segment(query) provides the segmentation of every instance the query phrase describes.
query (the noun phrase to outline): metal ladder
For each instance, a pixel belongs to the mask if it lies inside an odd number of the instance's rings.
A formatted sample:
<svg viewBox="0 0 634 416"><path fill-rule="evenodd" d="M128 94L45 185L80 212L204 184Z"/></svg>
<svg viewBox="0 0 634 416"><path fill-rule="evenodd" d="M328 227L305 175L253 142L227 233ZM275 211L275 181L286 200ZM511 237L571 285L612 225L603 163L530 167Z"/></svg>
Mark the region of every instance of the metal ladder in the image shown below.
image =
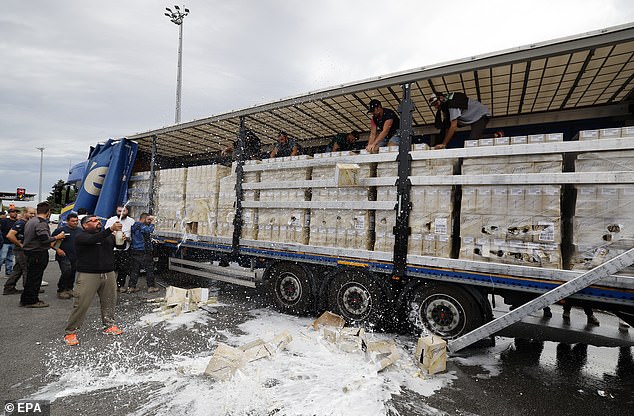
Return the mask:
<svg viewBox="0 0 634 416"><path fill-rule="evenodd" d="M547 292L525 304L482 326L454 340L448 342L447 348L451 352L456 352L509 326L521 320L532 313L551 305L579 291L604 278L620 271L634 263L634 249L631 249L626 252L594 268L569 281Z"/></svg>

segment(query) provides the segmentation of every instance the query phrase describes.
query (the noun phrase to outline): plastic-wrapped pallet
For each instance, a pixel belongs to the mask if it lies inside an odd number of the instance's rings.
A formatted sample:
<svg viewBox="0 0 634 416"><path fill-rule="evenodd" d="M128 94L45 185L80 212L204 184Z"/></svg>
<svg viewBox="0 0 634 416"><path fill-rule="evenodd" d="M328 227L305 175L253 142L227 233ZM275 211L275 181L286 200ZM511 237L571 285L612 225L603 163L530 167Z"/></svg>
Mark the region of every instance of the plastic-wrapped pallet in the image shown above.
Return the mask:
<svg viewBox="0 0 634 416"><path fill-rule="evenodd" d="M183 232L185 229L184 217L185 209L185 190L187 174L187 168L163 169L159 177L156 231L179 232Z"/></svg>
<svg viewBox="0 0 634 416"><path fill-rule="evenodd" d="M310 220L310 244L316 246L372 250L371 231L373 224L373 217L368 210L341 209L337 210L325 209L312 209ZM368 187L356 186L344 187L312 188L312 201L321 202L336 201L343 202L366 201L370 200L370 191ZM319 155L323 158L329 158L332 164L314 167L312 171L312 180L319 180L334 181L337 162L341 164L342 157L352 156L353 152L335 152ZM373 176L373 170L371 164L360 164L357 178L368 178ZM350 159L346 159L346 163L350 163Z"/></svg>
<svg viewBox="0 0 634 416"><path fill-rule="evenodd" d="M215 164L191 167L188 168L186 184L185 221L189 225L190 231L200 235L211 236L216 235L218 202L220 184L220 180L230 173L230 168L222 165Z"/></svg>
<svg viewBox="0 0 634 416"><path fill-rule="evenodd" d="M573 250L570 267L575 270L585 270L590 269L634 247L634 187L627 185L596 184L598 185L575 185L577 195L574 212L572 236ZM593 153L579 154L575 163L575 172L599 172L630 171L634 170L634 151L626 151ZM630 275L634 273L634 267L630 267L623 272Z"/></svg>
<svg viewBox="0 0 634 416"><path fill-rule="evenodd" d="M453 186L413 186L410 193L412 205L409 222L411 233L408 243L409 248L408 253L415 255L423 255L450 258L452 247L451 243L452 217L454 195ZM376 211L376 235L374 251L393 251L394 243L393 229L396 221L396 211ZM416 160L412 162L411 171L411 176L436 176L453 175L457 168L458 159L431 159L429 160ZM396 177L398 173L398 167L396 162L385 162L377 165L377 177ZM396 205L397 197L396 186L377 187L377 201L393 201Z"/></svg>
<svg viewBox="0 0 634 416"><path fill-rule="evenodd" d="M307 200L305 188L274 188L259 190L259 200L288 203L289 208L259 208L257 212L257 227L252 233L257 240L291 243L308 244L308 235L309 211L305 209L292 208L295 202ZM280 164L280 169L265 169L260 172L260 182L274 184L281 182L311 179L311 167L281 167L287 162L305 160L310 156L295 156L290 158L264 159L262 164Z"/></svg>
<svg viewBox="0 0 634 416"><path fill-rule="evenodd" d="M150 182L150 171L135 172L132 176L135 180L130 180L128 184L128 205L129 215L131 218L138 219L139 215L144 212L149 212ZM158 206L158 192L155 192L154 197L154 203L155 207ZM155 171L155 183L158 185L159 171Z"/></svg>
<svg viewBox="0 0 634 416"><path fill-rule="evenodd" d="M461 243L459 257L463 259L552 268L561 268L561 186L547 185L484 185L480 186L462 186L460 222L460 239ZM518 155L475 158L464 160L462 167L462 175L514 174L529 173L562 173L562 155Z"/></svg>

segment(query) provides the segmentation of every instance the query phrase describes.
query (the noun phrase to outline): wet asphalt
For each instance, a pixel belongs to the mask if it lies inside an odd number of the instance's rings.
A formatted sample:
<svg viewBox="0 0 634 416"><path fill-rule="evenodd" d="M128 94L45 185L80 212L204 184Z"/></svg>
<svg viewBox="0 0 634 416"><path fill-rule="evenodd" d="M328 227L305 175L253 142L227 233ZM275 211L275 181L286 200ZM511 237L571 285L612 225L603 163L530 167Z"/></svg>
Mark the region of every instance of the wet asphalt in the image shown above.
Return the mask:
<svg viewBox="0 0 634 416"><path fill-rule="evenodd" d="M588 336L561 336L566 340L575 340L575 344L538 340L549 337L549 332L560 333L583 327L584 313L573 309L573 328L565 328L560 317L561 308L553 307L554 316L547 327L540 326L541 316L531 317L496 339L496 347L468 349L450 358L448 368L458 378L428 398L406 390L392 399L393 413L403 415L609 415L631 415L634 411L634 347L630 347L634 328L625 333L618 331L618 320L611 315L598 312L601 328L588 329ZM1 331L0 344L1 358L0 401L30 397L58 379L55 369L65 366L76 366L88 358L104 357L103 366L112 365L113 361L151 368L158 361L169 358L176 352L181 355L191 356L212 350L208 337L203 331L180 329L168 332L159 326L143 327L134 326L150 309L146 300L156 296L143 292L120 295L117 318L126 332L122 337L109 337L101 334L98 300L94 301L79 335L82 346L68 349L63 342L64 329L73 301L59 299L54 295L59 273L56 262L50 262L43 279L50 283L41 296L51 307L40 309L18 308L19 295L0 296ZM50 410L52 415L122 415L137 412L158 381L154 380L124 388L64 395L53 402ZM206 286L227 306L214 311L214 329L222 340L222 331L240 331L235 327L249 318L248 310L265 306L266 302L256 290L194 279L183 280L183 276L164 274L158 281L164 286L177 283L181 286ZM405 345L414 345L416 340L414 336L393 334ZM621 347L586 345L578 340Z"/></svg>

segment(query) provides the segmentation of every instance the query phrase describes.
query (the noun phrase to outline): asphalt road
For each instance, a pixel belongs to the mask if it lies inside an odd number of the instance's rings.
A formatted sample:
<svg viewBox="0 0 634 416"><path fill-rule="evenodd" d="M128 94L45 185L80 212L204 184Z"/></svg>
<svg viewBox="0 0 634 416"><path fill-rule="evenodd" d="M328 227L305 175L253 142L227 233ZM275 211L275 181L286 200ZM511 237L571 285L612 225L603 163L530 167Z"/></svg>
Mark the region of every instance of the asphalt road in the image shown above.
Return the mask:
<svg viewBox="0 0 634 416"><path fill-rule="evenodd" d="M158 399L155 393L171 382L153 376L153 369L173 362L174 357L196 357L213 349L210 337L211 329L219 340L229 331L236 332L239 325L252 318L250 311L266 306L257 291L201 281L189 282L193 286L208 285L225 306L214 311L213 329L204 323L168 331L161 325L141 327L137 324L152 310L146 301L151 296L144 292L122 295L118 307L118 319L126 333L120 337L107 337L100 333L99 303L95 299L80 333L81 346L70 349L63 344L63 331L73 301L56 299L55 293L58 271L57 264L51 261L44 275L50 283L41 299L51 304L50 308L30 309L18 307L19 295L0 296L1 331L0 344L1 358L0 397L1 401L38 397L60 385L71 386L56 392L50 412L55 415L91 415L168 414L161 401L152 409L150 401ZM427 414L476 415L630 415L634 406L634 363L632 346L605 347L538 340L552 332L560 332L583 326L584 314L573 309L573 328L565 328L560 320L561 308L553 307L554 316L547 327L543 327L539 316L530 317L506 335L522 338L497 337L495 347L466 350L448 360L448 367L453 379L433 394L424 396L405 387L390 399L384 414L415 415ZM629 334L618 333L616 317L598 312L601 325L579 339L600 344L607 339L616 339L616 345L631 345L632 329ZM130 368L145 369L144 378L130 383L90 385L96 371L106 379L138 376L139 372L130 372ZM410 335L390 334L405 348L415 346L416 338ZM204 410L188 407L187 414L223 414L210 409ZM174 283L179 276L165 275L159 281L166 285ZM252 414L287 414L276 410L263 409ZM74 377L83 387L82 391L72 389ZM340 414L356 415L354 408L342 409ZM279 314L281 320L294 318Z"/></svg>

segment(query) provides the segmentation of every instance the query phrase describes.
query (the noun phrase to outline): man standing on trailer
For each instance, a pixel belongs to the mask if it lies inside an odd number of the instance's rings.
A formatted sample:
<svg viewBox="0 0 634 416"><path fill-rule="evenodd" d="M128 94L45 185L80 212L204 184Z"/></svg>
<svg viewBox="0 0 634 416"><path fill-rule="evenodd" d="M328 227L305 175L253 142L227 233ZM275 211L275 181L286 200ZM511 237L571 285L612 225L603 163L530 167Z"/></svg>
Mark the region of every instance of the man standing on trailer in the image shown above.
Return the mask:
<svg viewBox="0 0 634 416"><path fill-rule="evenodd" d="M440 129L440 134L443 138L443 142L434 146L434 149L442 149L447 148L459 126L461 127L467 125L471 126L471 130L469 139L473 140L483 138L501 137L505 134L500 131L494 134L484 135L483 133L491 116L488 108L478 101L467 97L466 94L459 92L453 93L435 93L431 95L429 102L432 107L436 109L436 114L435 127Z"/></svg>
<svg viewBox="0 0 634 416"><path fill-rule="evenodd" d="M301 146L293 139L289 138L287 132L283 131L280 131L277 143L270 154L270 158L293 156L301 154Z"/></svg>
<svg viewBox="0 0 634 416"><path fill-rule="evenodd" d="M375 153L379 151L379 147L390 146L398 146L400 142L399 130L400 126L400 120L396 113L390 109L384 109L380 101L376 99L372 99L368 105L368 113L372 115L370 134L366 150L371 153Z"/></svg>

